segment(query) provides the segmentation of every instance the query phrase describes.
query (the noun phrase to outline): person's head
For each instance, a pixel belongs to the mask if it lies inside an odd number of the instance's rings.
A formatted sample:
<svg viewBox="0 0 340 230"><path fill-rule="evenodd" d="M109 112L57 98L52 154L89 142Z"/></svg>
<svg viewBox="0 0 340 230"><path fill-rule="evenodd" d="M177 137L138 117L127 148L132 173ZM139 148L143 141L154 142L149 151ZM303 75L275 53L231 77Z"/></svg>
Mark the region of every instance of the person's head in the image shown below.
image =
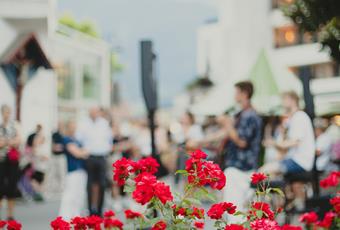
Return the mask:
<svg viewBox="0 0 340 230"><path fill-rule="evenodd" d="M287 91L282 94L282 105L286 113L290 114L290 113L294 112L294 111L299 109L299 98L298 94L294 91Z"/></svg>
<svg viewBox="0 0 340 230"><path fill-rule="evenodd" d="M94 106L90 108L89 111L89 117L94 120L98 117L100 116L100 108L98 106Z"/></svg>
<svg viewBox="0 0 340 230"><path fill-rule="evenodd" d="M42 131L42 127L43 128L41 124L37 124L36 129L36 131L37 133Z"/></svg>
<svg viewBox="0 0 340 230"><path fill-rule="evenodd" d="M6 105L2 105L1 107L1 111L2 117L4 122L8 122L10 118L11 114L11 110L9 106L5 104Z"/></svg>
<svg viewBox="0 0 340 230"><path fill-rule="evenodd" d="M315 133L316 137L320 136L321 134L325 132L328 127L329 123L327 119L321 118L315 118L313 122L315 130Z"/></svg>
<svg viewBox="0 0 340 230"><path fill-rule="evenodd" d="M71 119L72 120L68 120L65 125L65 134L68 136L74 136L76 132L77 126L76 121Z"/></svg>
<svg viewBox="0 0 340 230"><path fill-rule="evenodd" d="M235 84L235 101L242 106L246 106L249 104L254 92L254 88L253 84L249 81L242 81Z"/></svg>
<svg viewBox="0 0 340 230"><path fill-rule="evenodd" d="M185 112L181 118L181 123L184 125L193 125L195 122L195 118L193 114L189 111Z"/></svg>

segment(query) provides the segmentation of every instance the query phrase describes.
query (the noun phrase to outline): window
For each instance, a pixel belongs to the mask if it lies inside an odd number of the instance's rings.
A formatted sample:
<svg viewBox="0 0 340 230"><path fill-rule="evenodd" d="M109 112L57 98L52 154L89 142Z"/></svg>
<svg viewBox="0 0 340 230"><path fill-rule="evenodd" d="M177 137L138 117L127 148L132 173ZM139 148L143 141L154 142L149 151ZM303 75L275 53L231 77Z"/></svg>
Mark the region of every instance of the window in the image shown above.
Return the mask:
<svg viewBox="0 0 340 230"><path fill-rule="evenodd" d="M99 80L98 69L96 65L91 65L87 64L83 66L83 94L82 94L85 99L93 99L95 100L99 98Z"/></svg>
<svg viewBox="0 0 340 230"><path fill-rule="evenodd" d="M59 65L56 65L57 81L57 86L58 96L59 98L69 100L74 99L75 95L74 93L75 91L75 78L74 71L72 67L70 62L66 62L68 63L63 63Z"/></svg>
<svg viewBox="0 0 340 230"><path fill-rule="evenodd" d="M272 8L274 9L278 8L283 5L292 3L295 1L293 0L272 0Z"/></svg>
<svg viewBox="0 0 340 230"><path fill-rule="evenodd" d="M292 26L287 26L276 28L274 30L274 39L275 47L278 48L296 45L301 44L305 44L312 43L316 42L316 36L312 34L308 33L301 33L296 26L290 25Z"/></svg>
<svg viewBox="0 0 340 230"><path fill-rule="evenodd" d="M310 65L306 66L300 66L288 68L296 75L299 76L302 74L303 68L307 68L307 71L310 72L312 78L319 78L317 79L324 78L328 78L332 77L339 76L340 66L333 62L326 62L328 63L323 63Z"/></svg>

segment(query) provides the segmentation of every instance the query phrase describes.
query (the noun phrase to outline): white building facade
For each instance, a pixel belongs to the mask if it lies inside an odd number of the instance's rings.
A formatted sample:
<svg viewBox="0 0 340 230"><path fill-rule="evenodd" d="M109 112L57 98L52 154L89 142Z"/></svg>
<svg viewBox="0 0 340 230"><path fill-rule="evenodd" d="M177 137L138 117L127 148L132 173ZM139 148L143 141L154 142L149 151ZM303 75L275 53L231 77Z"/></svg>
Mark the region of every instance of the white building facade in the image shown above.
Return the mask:
<svg viewBox="0 0 340 230"><path fill-rule="evenodd" d="M217 22L204 25L198 30L197 41L198 48L197 65L198 75L205 74L208 61L210 69L210 78L216 86L207 98L192 108L200 110L209 105L211 111L217 109L211 106L214 97L225 101L221 103L215 103L215 107L230 106L233 100L232 96L233 84L238 81L248 79L249 73L261 51L264 49L273 65L273 72L280 73L277 80L280 90L294 89L301 93L301 83L299 79L301 67L307 68L310 72L312 77L311 88L315 98L316 115L321 115L340 111L330 111L335 108L340 109L340 84L339 67L332 62L327 52L320 52L321 45L317 43L314 37L307 34L300 34L295 26L278 8L280 4L288 3L292 0L220 0L218 3L219 17ZM275 68L284 69L278 72Z"/></svg>
<svg viewBox="0 0 340 230"><path fill-rule="evenodd" d="M32 34L36 37L49 61L52 65L52 69L48 70L40 67L29 81L24 85L21 104L21 123L24 136L33 131L37 124L42 124L46 133L49 134L56 126L58 120L66 118L77 118L86 111L88 107L95 104L102 106L109 107L111 102L110 81L110 46L103 41L60 26L56 16L56 2L52 0L0 0L0 57L19 35L25 33ZM4 71L0 67L0 105L8 104L15 109L15 92L6 78Z"/></svg>

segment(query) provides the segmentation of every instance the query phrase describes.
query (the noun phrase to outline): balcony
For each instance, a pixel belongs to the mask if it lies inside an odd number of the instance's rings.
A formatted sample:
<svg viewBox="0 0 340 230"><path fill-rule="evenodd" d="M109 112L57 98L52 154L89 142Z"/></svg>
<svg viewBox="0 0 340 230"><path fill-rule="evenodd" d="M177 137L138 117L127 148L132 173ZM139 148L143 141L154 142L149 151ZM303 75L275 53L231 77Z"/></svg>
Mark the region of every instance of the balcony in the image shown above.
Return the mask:
<svg viewBox="0 0 340 230"><path fill-rule="evenodd" d="M0 0L0 18L7 19L5 20L24 19L36 19L47 18L50 12L51 7L54 2L53 0Z"/></svg>

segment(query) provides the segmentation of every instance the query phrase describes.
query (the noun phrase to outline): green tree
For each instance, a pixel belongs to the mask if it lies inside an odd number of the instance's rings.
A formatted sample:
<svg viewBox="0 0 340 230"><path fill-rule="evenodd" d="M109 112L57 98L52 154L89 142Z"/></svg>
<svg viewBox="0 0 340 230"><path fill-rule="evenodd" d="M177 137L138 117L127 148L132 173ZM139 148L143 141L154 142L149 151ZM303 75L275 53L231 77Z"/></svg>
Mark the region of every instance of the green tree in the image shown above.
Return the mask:
<svg viewBox="0 0 340 230"><path fill-rule="evenodd" d="M87 20L79 22L76 21L73 16L69 13L65 13L62 17L59 18L59 23L63 25L73 29L81 32L90 36L97 38L99 37L99 34L97 29L95 25L91 21Z"/></svg>
<svg viewBox="0 0 340 230"><path fill-rule="evenodd" d="M291 3L282 6L282 10L286 16L290 17L302 32L309 32L315 34L317 34L318 40L322 45L324 49L328 49L331 57L340 64L340 0L296 0Z"/></svg>

